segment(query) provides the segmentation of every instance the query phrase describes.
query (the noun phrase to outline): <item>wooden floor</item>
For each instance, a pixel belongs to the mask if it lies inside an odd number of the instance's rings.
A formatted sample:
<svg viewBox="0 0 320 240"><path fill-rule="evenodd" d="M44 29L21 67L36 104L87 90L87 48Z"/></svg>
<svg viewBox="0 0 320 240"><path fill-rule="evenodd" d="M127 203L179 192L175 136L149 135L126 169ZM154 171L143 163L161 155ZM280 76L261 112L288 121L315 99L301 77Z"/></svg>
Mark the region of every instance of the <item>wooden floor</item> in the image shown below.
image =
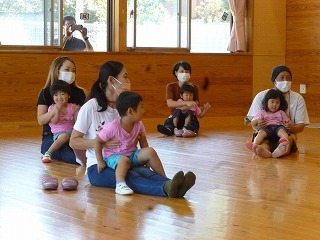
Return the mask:
<svg viewBox="0 0 320 240"><path fill-rule="evenodd" d="M196 184L186 195L184 199L173 199L135 194L131 196L120 196L115 194L113 189L102 188L90 186L85 178L83 167L57 162L42 164L39 151L41 127L32 124L21 126L12 125L0 126L0 239L86 239L215 239L273 239L320 239L320 147L319 128L307 128L299 137L299 152L288 157L277 159L259 159L247 150L244 143L251 137L251 128L243 125L242 117L231 118L201 118L201 131L197 138L187 139L172 137L164 137L154 131L159 119L144 119L148 134L149 144L155 148L163 162L168 177L172 177L175 172L192 170L197 176ZM63 191L60 186L57 191L42 191L41 181L48 176L56 177L61 181L62 177L75 176L79 181L79 189L74 192Z"/></svg>

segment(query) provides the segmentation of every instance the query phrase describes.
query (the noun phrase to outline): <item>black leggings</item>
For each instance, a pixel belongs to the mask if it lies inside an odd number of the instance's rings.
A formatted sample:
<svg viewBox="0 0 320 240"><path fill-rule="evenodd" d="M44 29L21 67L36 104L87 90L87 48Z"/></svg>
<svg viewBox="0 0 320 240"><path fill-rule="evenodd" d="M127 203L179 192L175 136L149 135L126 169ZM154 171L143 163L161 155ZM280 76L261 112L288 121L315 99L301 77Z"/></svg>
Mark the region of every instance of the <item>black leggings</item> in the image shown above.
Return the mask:
<svg viewBox="0 0 320 240"><path fill-rule="evenodd" d="M187 129L197 133L200 127L199 122L197 118L194 114L193 111L190 110L185 113L181 113L183 112L179 109L177 109L173 111L172 115L170 115L168 119L167 118L164 124L165 127L170 129L172 132L174 129L173 119L178 116L179 116L179 120L177 126L178 129L182 129L184 127L185 119L189 116L191 116L191 118L190 122L188 126L186 126Z"/></svg>

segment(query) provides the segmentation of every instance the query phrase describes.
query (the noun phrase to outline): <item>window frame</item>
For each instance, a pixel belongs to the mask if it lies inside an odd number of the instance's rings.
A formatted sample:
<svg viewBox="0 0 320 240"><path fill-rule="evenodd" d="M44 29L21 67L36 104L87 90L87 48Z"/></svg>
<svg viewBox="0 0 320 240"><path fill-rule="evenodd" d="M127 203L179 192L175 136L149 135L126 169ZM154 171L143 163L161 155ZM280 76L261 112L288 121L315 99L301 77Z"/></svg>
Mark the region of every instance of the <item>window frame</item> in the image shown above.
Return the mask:
<svg viewBox="0 0 320 240"><path fill-rule="evenodd" d="M127 0L120 1L116 0L108 0L107 25L106 23L108 33L107 39L107 47L106 51L92 51L97 53L106 52L165 52L190 53L191 43L191 5L192 0L188 0L188 31L187 48L148 47L139 47L133 48L127 47ZM43 45L39 46L29 45L0 45L0 51L4 50L5 51L45 51L62 51L62 38L63 30L61 25L63 21L63 0L58 0L60 13L59 20L60 31L59 32L60 45L54 46ZM246 32L248 44L248 52L246 53L252 54L252 32L253 0L249 0L246 19ZM181 0L179 0L179 16L181 19ZM51 21L54 22L54 20L51 16ZM49 0L52 5L53 0ZM51 38L55 38L54 37L51 33ZM51 29L52 30L54 26L52 24ZM211 53L215 55L220 53ZM179 27L181 23L179 19ZM133 15L136 19L136 14ZM230 23L230 30L232 25ZM179 39L180 43L181 39Z"/></svg>
<svg viewBox="0 0 320 240"><path fill-rule="evenodd" d="M178 21L177 32L177 47L137 47L136 44L136 39L137 33L136 29L137 7L137 0L132 0L134 1L133 18L133 23L134 27L133 32L133 46L131 47L127 47L127 51L130 52L183 52L190 53L191 47L191 1L193 0L187 0L187 47L181 47L181 39L182 41L181 32L181 24L182 24L181 20L182 4L181 2L186 0L177 0L178 11L177 14Z"/></svg>

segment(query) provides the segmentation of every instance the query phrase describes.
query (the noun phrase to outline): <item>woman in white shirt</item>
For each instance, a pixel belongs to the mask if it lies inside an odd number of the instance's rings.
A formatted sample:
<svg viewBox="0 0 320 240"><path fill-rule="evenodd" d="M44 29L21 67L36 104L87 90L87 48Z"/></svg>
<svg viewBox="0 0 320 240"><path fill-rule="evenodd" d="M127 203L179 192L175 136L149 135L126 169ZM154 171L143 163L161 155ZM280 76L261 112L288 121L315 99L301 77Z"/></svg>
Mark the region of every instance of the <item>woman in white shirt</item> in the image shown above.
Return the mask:
<svg viewBox="0 0 320 240"><path fill-rule="evenodd" d="M280 90L283 94L288 104L288 108L286 111L287 116L290 118L291 122L286 128L288 129L290 133L289 142L278 143L274 145L272 145L266 140L261 144L257 146L254 150L257 155L264 158L284 156L297 151L297 147L296 142L297 138L296 135L304 130L304 127L309 124L309 119L306 105L303 97L297 92L291 91L292 77L291 71L288 67L283 65L280 65L275 67L272 71L271 80L274 85L274 88ZM251 121L256 112L262 109L262 101L265 95L269 89L260 92L256 95L253 101L246 118L249 121ZM256 131L266 124L265 119L260 119L256 128L254 128Z"/></svg>
<svg viewBox="0 0 320 240"><path fill-rule="evenodd" d="M70 140L70 146L74 149L86 149L87 163L86 173L91 184L97 186L112 188L116 187L115 171L107 166L101 173L98 173L97 164L94 148L94 140L97 134L103 127L105 123L111 121L119 115L115 107L115 103L120 93L124 90L130 90L131 86L125 66L121 62L109 61L100 66L99 78L95 81L87 98L87 102L80 109ZM130 169L126 178L126 183L134 192L144 194L160 196L179 197L183 197L188 190L194 185L196 177L194 173L190 172L185 174L181 171L175 174L171 180L166 177L158 175L147 167L141 166ZM105 146L107 148L117 147L121 143L116 141L108 141Z"/></svg>

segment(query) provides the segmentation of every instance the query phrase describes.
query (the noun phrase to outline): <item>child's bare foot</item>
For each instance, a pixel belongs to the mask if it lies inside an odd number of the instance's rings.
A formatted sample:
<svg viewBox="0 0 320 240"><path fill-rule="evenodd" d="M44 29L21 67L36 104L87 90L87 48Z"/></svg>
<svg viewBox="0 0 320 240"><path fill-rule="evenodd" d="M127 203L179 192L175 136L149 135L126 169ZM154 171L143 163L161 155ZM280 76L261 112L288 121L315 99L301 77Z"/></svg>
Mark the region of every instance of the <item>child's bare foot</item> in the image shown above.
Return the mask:
<svg viewBox="0 0 320 240"><path fill-rule="evenodd" d="M289 145L288 141L283 141L285 142L281 142L275 150L273 151L272 156L273 158L277 158L283 156L286 152L288 148L288 143Z"/></svg>
<svg viewBox="0 0 320 240"><path fill-rule="evenodd" d="M272 156L271 152L265 148L259 145L253 145L253 149L256 155L263 158L271 158Z"/></svg>

